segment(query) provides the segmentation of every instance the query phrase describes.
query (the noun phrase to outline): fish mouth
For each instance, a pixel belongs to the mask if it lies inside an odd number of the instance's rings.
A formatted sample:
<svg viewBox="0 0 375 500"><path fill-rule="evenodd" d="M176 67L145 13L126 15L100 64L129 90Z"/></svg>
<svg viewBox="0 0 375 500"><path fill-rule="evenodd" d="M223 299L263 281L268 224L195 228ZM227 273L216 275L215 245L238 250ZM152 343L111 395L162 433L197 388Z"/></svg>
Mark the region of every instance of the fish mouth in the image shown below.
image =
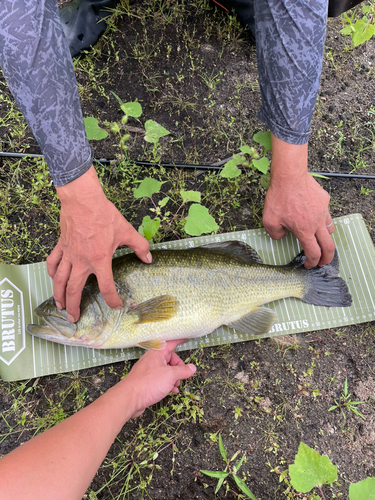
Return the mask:
<svg viewBox="0 0 375 500"><path fill-rule="evenodd" d="M40 325L30 324L26 326L26 331L30 334L41 339L65 345L71 346L75 346L96 348L100 348L101 342L100 345L94 340L90 339L83 335L80 339L66 336L57 330L53 326L47 325Z"/></svg>

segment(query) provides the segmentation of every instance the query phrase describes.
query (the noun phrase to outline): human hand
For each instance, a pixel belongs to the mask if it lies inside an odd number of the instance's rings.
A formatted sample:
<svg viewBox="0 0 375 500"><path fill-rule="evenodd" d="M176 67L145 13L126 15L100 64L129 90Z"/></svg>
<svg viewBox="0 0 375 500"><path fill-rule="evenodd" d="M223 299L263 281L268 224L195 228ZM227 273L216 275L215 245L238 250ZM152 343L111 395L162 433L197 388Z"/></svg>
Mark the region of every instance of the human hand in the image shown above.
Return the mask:
<svg viewBox="0 0 375 500"><path fill-rule="evenodd" d="M61 228L60 238L56 246L47 259L47 270L49 275L53 280L53 296L59 309L66 309L70 322L78 321L80 314L80 303L82 291L87 279L90 274L96 274L100 291L108 306L114 308L122 308L122 303L115 286L112 271L112 256L117 247L123 245L129 246L144 263L151 263L152 258L147 240L140 235L126 220L111 202L105 196L93 166L85 174L67 185L56 188L61 204L60 222Z"/></svg>
<svg viewBox="0 0 375 500"><path fill-rule="evenodd" d="M305 268L310 268L317 265L322 266L331 262L334 256L335 245L330 235L334 232L334 226L329 211L329 204L330 198L328 194L307 171L307 144L300 146L288 144L272 136L272 149L271 182L265 201L263 217L263 224L270 237L277 240L286 235L286 229L290 230L299 240L306 254Z"/></svg>
<svg viewBox="0 0 375 500"><path fill-rule="evenodd" d="M132 391L133 406L134 411L130 418L135 418L142 414L146 408L158 402L170 393L178 394L179 390L180 380L189 378L195 373L196 367L192 364L186 365L174 351L176 347L188 339L183 340L178 340L168 341L164 350L149 350L137 361L130 372L119 384L123 384L127 389Z"/></svg>

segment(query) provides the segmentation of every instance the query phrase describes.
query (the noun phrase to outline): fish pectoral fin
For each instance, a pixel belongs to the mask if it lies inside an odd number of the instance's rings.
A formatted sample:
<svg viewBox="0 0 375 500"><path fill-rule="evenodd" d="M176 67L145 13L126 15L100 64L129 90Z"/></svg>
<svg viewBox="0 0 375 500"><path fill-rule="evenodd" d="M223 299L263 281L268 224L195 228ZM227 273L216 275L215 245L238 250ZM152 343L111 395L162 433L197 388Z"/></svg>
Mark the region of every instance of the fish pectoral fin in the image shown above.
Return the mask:
<svg viewBox="0 0 375 500"><path fill-rule="evenodd" d="M257 335L261 334L266 333L270 330L277 317L275 312L268 308L257 308L257 309L249 313L237 320L233 322L228 324L229 327L236 329L245 334Z"/></svg>
<svg viewBox="0 0 375 500"><path fill-rule="evenodd" d="M178 306L178 301L174 297L167 295L163 295L151 299L135 306L134 308L128 309L127 314L134 314L138 316L138 320L136 324L165 321L174 317Z"/></svg>
<svg viewBox="0 0 375 500"><path fill-rule="evenodd" d="M138 343L137 345L142 348L148 350L150 349L155 350L163 350L166 346L166 341L154 340L150 340L152 341L147 341Z"/></svg>

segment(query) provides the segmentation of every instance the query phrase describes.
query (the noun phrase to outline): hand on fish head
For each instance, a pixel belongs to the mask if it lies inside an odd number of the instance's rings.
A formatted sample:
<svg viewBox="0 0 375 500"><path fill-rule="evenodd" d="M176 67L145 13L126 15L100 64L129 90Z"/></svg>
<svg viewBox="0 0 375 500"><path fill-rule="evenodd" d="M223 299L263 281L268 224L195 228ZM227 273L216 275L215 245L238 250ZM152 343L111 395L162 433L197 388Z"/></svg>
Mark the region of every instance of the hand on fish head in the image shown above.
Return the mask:
<svg viewBox="0 0 375 500"><path fill-rule="evenodd" d="M82 294L80 319L75 323L69 322L67 310L58 309L52 296L37 307L34 312L36 315L45 321L46 325L28 325L27 328L28 333L36 335L41 338L63 344L99 348L110 336L119 317L130 305L127 297L122 297L125 306L119 310L108 307L101 294L94 294L84 289Z"/></svg>

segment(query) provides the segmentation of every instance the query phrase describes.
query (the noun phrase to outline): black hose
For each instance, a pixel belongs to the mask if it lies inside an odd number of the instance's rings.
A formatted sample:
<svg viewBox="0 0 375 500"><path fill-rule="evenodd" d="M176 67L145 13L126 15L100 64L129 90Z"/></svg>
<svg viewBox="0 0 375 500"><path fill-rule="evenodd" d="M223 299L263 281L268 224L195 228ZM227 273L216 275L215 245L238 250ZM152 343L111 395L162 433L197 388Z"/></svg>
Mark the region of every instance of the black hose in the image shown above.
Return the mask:
<svg viewBox="0 0 375 500"><path fill-rule="evenodd" d="M140 166L160 166L166 168L180 168L187 169L210 170L222 170L223 166L207 165L177 164L171 164L157 163L142 161L133 161L134 164ZM309 172L313 175L318 175L327 177L348 178L356 178L360 179L367 180L375 179L375 175L367 175L338 173L324 172ZM0 157L23 158L43 158L45 155L40 154L14 153L0 152ZM94 160L100 163L107 164L111 163L112 160L101 158Z"/></svg>

